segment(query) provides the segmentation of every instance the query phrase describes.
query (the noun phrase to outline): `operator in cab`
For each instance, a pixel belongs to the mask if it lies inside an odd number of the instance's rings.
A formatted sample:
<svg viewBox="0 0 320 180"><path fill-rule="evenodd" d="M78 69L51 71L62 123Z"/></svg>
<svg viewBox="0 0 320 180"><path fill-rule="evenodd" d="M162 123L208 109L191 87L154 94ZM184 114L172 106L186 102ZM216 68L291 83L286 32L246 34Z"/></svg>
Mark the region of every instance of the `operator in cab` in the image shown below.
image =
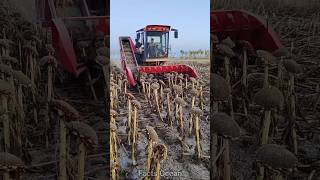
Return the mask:
<svg viewBox="0 0 320 180"><path fill-rule="evenodd" d="M135 39L135 50L136 48L135 54L137 61L138 64L142 64L142 60L143 50L142 43L140 43L138 39Z"/></svg>
<svg viewBox="0 0 320 180"><path fill-rule="evenodd" d="M156 43L155 43L153 38L151 38L151 41L148 45L148 57L151 58L155 58L156 56Z"/></svg>

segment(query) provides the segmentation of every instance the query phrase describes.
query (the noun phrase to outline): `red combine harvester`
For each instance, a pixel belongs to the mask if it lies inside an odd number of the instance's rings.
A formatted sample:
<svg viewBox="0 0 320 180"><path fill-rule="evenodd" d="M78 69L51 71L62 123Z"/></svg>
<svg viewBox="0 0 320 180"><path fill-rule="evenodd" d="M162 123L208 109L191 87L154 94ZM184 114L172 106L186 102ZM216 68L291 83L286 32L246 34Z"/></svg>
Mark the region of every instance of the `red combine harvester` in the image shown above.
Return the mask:
<svg viewBox="0 0 320 180"><path fill-rule="evenodd" d="M104 0L89 1L91 0L71 0L67 1L45 0L35 0L37 12L37 20L41 23L42 27L47 28L51 31L51 40L56 52L60 64L63 69L74 76L77 77L88 68L88 65L94 60L95 55L90 48L97 48L100 46L108 46L104 43L109 35L109 28L108 6L107 2ZM83 53L85 53L85 59L83 54Z"/></svg>
<svg viewBox="0 0 320 180"><path fill-rule="evenodd" d="M139 81L140 73L156 74L160 74L174 72L185 74L187 74L191 77L197 78L198 76L197 72L191 67L187 65L182 64L168 65L164 65L169 59L169 37L170 31L174 31L174 37L178 39L178 30L174 29L169 26L165 25L149 25L136 31L136 41L135 45L130 37L119 37L120 46L121 60L122 68L127 77L130 86L136 86Z"/></svg>
<svg viewBox="0 0 320 180"><path fill-rule="evenodd" d="M210 23L211 29L211 33L217 36L220 41L228 37L230 37L232 41L236 42L242 40L249 41L254 49L254 53L257 50L265 50L271 52L271 53L275 51L283 48L283 46L280 42L278 37L274 30L270 27L266 21L259 17L249 12L242 10L216 10L211 13Z"/></svg>

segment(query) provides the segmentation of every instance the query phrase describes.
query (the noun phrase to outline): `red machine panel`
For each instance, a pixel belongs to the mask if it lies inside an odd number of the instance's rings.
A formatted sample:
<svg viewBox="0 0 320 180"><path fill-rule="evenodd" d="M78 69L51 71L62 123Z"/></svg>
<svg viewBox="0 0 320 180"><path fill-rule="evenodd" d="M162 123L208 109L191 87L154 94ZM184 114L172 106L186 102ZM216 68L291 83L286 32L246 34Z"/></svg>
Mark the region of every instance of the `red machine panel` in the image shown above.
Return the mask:
<svg viewBox="0 0 320 180"><path fill-rule="evenodd" d="M181 64L177 64L179 65L173 65L155 66L138 66L139 72L143 73L147 73L160 74L172 72L176 72L180 73L187 74L191 77L197 78L198 76L197 72L191 67L192 66Z"/></svg>
<svg viewBox="0 0 320 180"><path fill-rule="evenodd" d="M105 35L109 35L109 18L106 16L91 16L87 5L85 0L79 2L83 3L80 6L74 5L72 7L75 11L79 10L79 16L66 17L60 14L59 17L57 8L58 9L60 8L60 12L62 7L57 7L54 0L35 0L37 11L37 19L41 22L42 26L47 28L51 28L52 32L52 43L56 51L61 67L67 72L77 77L87 68L86 64L78 61L78 58L76 54L74 45L77 43L77 39L74 38L71 34L74 29L80 29L80 27L74 27L70 28L69 24L80 24L82 30L85 29L89 29L93 28L93 32L89 30L91 34L97 33L102 33ZM86 22L81 25L80 21ZM90 38L90 36L86 37L80 37L83 38Z"/></svg>
<svg viewBox="0 0 320 180"><path fill-rule="evenodd" d="M266 50L272 52L284 46L280 42L278 37L274 30L268 25L266 21L259 17L249 12L242 10L218 10L211 13L210 23L211 29L211 33L217 35L220 40L229 37L234 41L241 40L245 40L250 42L256 50L261 49Z"/></svg>

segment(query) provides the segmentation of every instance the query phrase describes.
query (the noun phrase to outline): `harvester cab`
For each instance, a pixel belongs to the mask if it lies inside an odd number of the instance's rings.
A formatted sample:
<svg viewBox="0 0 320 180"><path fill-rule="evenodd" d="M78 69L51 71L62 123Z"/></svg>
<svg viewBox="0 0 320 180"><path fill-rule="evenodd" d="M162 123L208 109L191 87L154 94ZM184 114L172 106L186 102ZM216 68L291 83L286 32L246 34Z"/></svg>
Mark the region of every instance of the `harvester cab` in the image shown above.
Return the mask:
<svg viewBox="0 0 320 180"><path fill-rule="evenodd" d="M198 76L197 72L190 66L183 64L177 64L175 63L167 64L164 63L169 62L169 57L170 45L169 43L170 31L174 31L174 37L178 39L178 30L166 25L149 25L145 27L136 31L135 44L130 37L125 36L119 37L121 60L121 65L124 73L127 77L130 86L134 87L139 84L141 74L152 74L156 76L160 76L166 73L172 73L174 72L186 75L189 77L197 78Z"/></svg>
<svg viewBox="0 0 320 180"><path fill-rule="evenodd" d="M174 37L178 39L178 31L177 29L173 29L169 26L159 25L149 25L145 27L136 31L137 36L136 37L136 41L135 46L136 50L135 55L136 55L137 63L140 65L160 65L165 63L169 58L169 52L170 48L169 43L170 31L174 31Z"/></svg>

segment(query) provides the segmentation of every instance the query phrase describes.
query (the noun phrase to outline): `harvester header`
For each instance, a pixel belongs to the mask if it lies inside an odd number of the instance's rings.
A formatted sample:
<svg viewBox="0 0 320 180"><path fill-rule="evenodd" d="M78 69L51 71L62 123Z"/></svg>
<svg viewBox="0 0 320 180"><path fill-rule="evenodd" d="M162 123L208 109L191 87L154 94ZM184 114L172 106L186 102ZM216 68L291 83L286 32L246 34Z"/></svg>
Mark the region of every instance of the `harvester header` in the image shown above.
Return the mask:
<svg viewBox="0 0 320 180"><path fill-rule="evenodd" d="M236 42L240 40L244 40L249 42L255 50L266 50L270 52L273 52L279 49L284 48L280 41L278 36L276 33L268 23L267 21L256 15L244 10L217 10L211 13L211 20L210 24L211 28L211 32L217 36L220 41L229 37L232 41Z"/></svg>

